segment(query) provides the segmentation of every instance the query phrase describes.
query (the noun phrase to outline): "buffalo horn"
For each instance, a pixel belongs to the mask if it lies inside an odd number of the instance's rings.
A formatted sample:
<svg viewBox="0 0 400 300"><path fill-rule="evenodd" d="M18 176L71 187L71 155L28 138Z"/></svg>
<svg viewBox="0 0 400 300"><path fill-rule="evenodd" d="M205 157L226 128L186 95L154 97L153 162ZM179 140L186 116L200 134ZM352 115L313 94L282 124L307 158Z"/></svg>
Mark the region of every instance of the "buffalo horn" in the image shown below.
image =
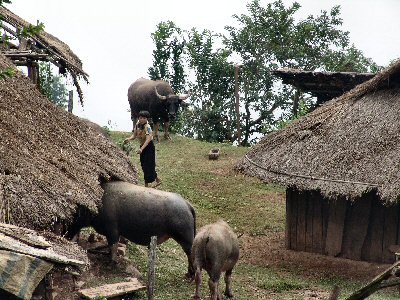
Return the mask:
<svg viewBox="0 0 400 300"><path fill-rule="evenodd" d="M186 100L189 96L189 94L181 94L180 96L179 94L179 99L183 101L184 100Z"/></svg>
<svg viewBox="0 0 400 300"><path fill-rule="evenodd" d="M158 93L157 88L158 87L153 88L155 89L155 92L158 98L162 100L168 99L167 98L167 96L163 96Z"/></svg>

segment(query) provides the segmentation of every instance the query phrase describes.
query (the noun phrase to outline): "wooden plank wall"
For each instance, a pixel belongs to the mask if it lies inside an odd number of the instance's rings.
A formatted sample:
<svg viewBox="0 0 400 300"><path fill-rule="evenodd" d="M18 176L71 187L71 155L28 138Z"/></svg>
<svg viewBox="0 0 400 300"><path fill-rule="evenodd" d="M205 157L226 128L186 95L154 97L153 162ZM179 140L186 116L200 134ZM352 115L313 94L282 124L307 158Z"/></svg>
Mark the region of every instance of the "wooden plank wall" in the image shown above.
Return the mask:
<svg viewBox="0 0 400 300"><path fill-rule="evenodd" d="M381 203L379 197L374 193L369 193L362 198L352 202L340 197L334 201L329 201L323 198L318 191L299 191L294 188L287 188L286 193L286 247L293 250L311 252L347 258L355 260L361 260L390 263L394 262L393 246L400 245L400 205L386 206Z"/></svg>
<svg viewBox="0 0 400 300"><path fill-rule="evenodd" d="M325 245L325 253L330 256L338 256L341 254L343 237L345 216L346 216L347 205L347 201L342 197L330 202L330 207L328 215L328 222L327 235Z"/></svg>
<svg viewBox="0 0 400 300"><path fill-rule="evenodd" d="M286 223L286 248L294 250L321 253L325 253L324 249L327 231L328 217L328 206L320 198L319 193L313 191L300 192L294 189L287 189L286 193L287 199L286 214L287 212Z"/></svg>

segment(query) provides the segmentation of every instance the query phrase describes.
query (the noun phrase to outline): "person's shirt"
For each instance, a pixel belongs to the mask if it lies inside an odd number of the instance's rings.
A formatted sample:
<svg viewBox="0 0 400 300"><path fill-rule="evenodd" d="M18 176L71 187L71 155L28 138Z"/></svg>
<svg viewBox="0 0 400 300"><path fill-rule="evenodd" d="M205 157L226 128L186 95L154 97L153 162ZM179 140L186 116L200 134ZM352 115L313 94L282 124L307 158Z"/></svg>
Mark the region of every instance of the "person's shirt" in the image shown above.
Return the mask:
<svg viewBox="0 0 400 300"><path fill-rule="evenodd" d="M141 146L146 140L147 135L151 135L152 131L150 124L147 122L144 124L143 125L138 121L135 126L136 136L138 139L140 143Z"/></svg>

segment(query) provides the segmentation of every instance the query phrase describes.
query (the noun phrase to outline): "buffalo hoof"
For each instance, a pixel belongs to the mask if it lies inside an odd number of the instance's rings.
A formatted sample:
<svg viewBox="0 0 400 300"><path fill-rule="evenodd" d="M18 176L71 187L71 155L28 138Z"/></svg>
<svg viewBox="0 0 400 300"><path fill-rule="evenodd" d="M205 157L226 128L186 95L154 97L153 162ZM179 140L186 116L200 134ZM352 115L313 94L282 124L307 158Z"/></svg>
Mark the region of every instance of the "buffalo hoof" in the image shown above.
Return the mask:
<svg viewBox="0 0 400 300"><path fill-rule="evenodd" d="M226 291L224 294L225 296L229 298L233 298L233 293L230 291Z"/></svg>

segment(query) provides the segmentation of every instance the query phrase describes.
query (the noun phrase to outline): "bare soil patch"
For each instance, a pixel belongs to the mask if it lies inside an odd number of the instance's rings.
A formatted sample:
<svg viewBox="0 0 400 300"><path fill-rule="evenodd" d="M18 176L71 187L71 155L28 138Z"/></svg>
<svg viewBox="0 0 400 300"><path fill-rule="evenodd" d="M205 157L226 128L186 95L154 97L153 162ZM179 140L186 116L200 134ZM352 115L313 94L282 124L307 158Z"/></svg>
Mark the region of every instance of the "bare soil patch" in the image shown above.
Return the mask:
<svg viewBox="0 0 400 300"><path fill-rule="evenodd" d="M344 279L355 280L364 282L370 280L391 265L365 262L333 257L312 253L289 250L285 249L284 243L285 239L284 233L273 233L263 236L255 236L243 235L240 239L242 251L241 260L251 264L265 267L270 266L308 276L326 276L327 278L338 277Z"/></svg>

